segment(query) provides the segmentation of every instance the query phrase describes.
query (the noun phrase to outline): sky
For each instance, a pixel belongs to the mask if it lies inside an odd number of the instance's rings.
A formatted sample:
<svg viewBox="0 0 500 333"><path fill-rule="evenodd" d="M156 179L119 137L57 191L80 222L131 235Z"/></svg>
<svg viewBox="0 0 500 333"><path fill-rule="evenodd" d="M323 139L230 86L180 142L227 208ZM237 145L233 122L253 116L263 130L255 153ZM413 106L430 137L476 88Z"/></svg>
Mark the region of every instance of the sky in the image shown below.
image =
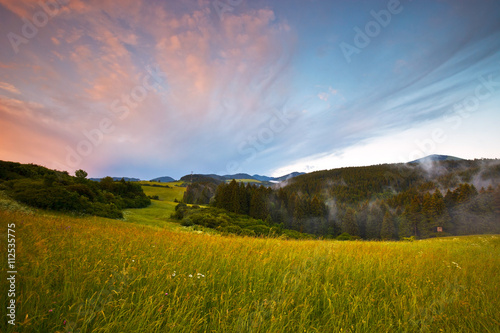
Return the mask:
<svg viewBox="0 0 500 333"><path fill-rule="evenodd" d="M495 0L437 0L433 1L389 0L353 1L323 0L147 0L0 0L0 160L32 163L72 173L79 168L87 171L90 177L123 176L144 179L167 176L178 179L191 172L225 174L245 173L279 176L295 171L306 172L342 167L407 162L431 154L443 154L466 158L500 158L500 2Z"/></svg>

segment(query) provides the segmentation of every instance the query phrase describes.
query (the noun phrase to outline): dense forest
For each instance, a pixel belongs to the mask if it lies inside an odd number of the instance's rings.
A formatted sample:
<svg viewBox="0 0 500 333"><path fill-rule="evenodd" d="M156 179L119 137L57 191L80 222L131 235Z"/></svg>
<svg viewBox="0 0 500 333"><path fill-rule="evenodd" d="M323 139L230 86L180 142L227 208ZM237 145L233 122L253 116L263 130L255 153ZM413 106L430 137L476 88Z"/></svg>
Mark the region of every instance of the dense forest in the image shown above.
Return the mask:
<svg viewBox="0 0 500 333"><path fill-rule="evenodd" d="M462 160L408 164L395 164L345 168L309 173L290 180L286 186L273 188L233 182L216 184L206 181L188 185L184 199L185 203L207 204L225 211L245 215L264 221L269 225L324 237L332 237L374 239L399 239L407 237L424 238L439 236L490 233L500 233L500 160Z"/></svg>
<svg viewBox="0 0 500 333"><path fill-rule="evenodd" d="M98 182L87 179L87 173L82 170L75 171L75 176L71 176L67 173L48 169L37 165L0 161L0 190L18 201L34 207L59 211L100 216L112 218L123 218L121 210L127 208L140 208L148 206L152 201L144 194L140 184L130 182L123 180L115 181L110 177L103 178Z"/></svg>

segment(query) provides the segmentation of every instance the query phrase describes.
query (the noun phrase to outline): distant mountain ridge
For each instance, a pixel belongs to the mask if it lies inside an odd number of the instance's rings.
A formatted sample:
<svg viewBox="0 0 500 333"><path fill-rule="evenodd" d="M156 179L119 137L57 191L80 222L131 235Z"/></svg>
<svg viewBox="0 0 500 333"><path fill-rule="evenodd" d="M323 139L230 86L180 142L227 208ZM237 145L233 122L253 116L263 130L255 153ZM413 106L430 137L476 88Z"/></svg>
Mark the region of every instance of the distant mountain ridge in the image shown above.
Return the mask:
<svg viewBox="0 0 500 333"><path fill-rule="evenodd" d="M244 173L240 173L232 175L227 175L221 176L213 174L191 174L183 176L180 180L185 181L189 181L198 182L214 180L218 182L235 179L236 180L254 180L267 183L280 182L306 173L294 172L280 177L271 177L259 175L251 175Z"/></svg>
<svg viewBox="0 0 500 333"><path fill-rule="evenodd" d="M411 164L414 163L423 163L441 161L461 161L465 159L447 155L443 155L433 154L434 155L429 155L425 157L409 162L407 162Z"/></svg>
<svg viewBox="0 0 500 333"><path fill-rule="evenodd" d="M110 177L115 181L121 181L119 180L124 179L125 181L136 182L140 181L141 180L137 178L123 177ZM102 179L106 177L101 177L103 178L89 178L89 180L96 181L98 182Z"/></svg>
<svg viewBox="0 0 500 333"><path fill-rule="evenodd" d="M173 182L176 180L171 177L167 176L162 176L164 177L159 177L149 180L152 182Z"/></svg>

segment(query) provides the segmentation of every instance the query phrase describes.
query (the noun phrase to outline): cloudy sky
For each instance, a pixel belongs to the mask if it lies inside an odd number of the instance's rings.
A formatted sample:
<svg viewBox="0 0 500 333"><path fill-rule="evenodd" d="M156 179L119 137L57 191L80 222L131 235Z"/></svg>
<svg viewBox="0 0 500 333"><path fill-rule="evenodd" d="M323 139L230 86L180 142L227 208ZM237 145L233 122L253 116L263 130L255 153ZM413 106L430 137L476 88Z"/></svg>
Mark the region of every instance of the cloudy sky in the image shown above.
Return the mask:
<svg viewBox="0 0 500 333"><path fill-rule="evenodd" d="M0 0L0 159L42 165L72 173L81 167L94 177L125 176L149 179L160 176L180 177L191 172L227 174L242 172L279 176L293 171L309 171L347 166L405 162L430 154L446 154L466 158L500 158L500 2L493 0L378 1L298 0L162 0Z"/></svg>

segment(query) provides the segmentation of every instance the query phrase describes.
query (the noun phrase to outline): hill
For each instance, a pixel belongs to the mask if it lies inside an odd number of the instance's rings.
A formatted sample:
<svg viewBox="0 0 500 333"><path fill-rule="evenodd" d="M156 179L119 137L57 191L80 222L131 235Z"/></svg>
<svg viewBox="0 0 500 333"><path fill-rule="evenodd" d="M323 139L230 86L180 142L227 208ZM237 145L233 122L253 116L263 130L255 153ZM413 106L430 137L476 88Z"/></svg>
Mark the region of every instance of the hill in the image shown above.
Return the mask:
<svg viewBox="0 0 500 333"><path fill-rule="evenodd" d="M103 178L98 182L86 179L87 173L82 170L75 171L75 176L71 176L67 173L49 169L38 165L0 161L0 191L4 191L10 197L29 206L51 210L68 212L73 214L88 215L94 215L112 218L123 218L121 210L127 208L139 208L148 206L151 202L149 198L145 195L140 185L123 179L115 181L110 177Z"/></svg>
<svg viewBox="0 0 500 333"><path fill-rule="evenodd" d="M160 177L149 180L152 182L175 182L175 179L172 178L167 176L163 176L165 177Z"/></svg>
<svg viewBox="0 0 500 333"><path fill-rule="evenodd" d="M389 164L364 167L353 167L313 172L295 177L284 187L272 189L252 184L222 183L215 187L200 186L187 190L188 196L184 198L187 203L210 204L233 213L241 214L289 229L325 237L338 237L343 234L366 239L400 239L404 237L428 238L443 235L459 235L483 233L500 233L500 160L455 160L449 159L422 164Z"/></svg>
<svg viewBox="0 0 500 333"><path fill-rule="evenodd" d="M115 181L121 181L119 180L124 179L126 181L133 182L137 182L141 181L141 180L137 178L123 177L109 177L111 178ZM89 180L100 182L103 178L89 178Z"/></svg>
<svg viewBox="0 0 500 333"><path fill-rule="evenodd" d="M445 155L431 155L418 159L407 163L427 163L431 162L450 161L462 161L463 159L457 157Z"/></svg>
<svg viewBox="0 0 500 333"><path fill-rule="evenodd" d="M179 179L182 181L187 182L191 182L195 183L196 182L213 182L217 183L217 184L225 181L226 179L222 176L217 175L213 174L205 174L207 175L201 174L191 174L183 176Z"/></svg>
<svg viewBox="0 0 500 333"><path fill-rule="evenodd" d="M298 172L294 172L280 177L271 177L259 175L254 175L251 177L257 180L271 182L280 182L289 179L305 174L305 173Z"/></svg>
<svg viewBox="0 0 500 333"><path fill-rule="evenodd" d="M272 182L280 182L304 174L304 173L295 172L279 177L272 177L257 175L252 176L246 173L242 173L231 175L223 175L223 176L212 174L200 174L186 175L180 178L183 181L190 182L192 178L192 182L206 181L210 181L209 178L215 179L217 181L229 181L233 179L238 180L254 180L267 183L264 185L271 185Z"/></svg>
<svg viewBox="0 0 500 333"><path fill-rule="evenodd" d="M248 174L243 173L239 173L239 174L230 175L226 175L222 176L224 179L229 180L236 179L234 180L250 179L254 179L253 177Z"/></svg>

